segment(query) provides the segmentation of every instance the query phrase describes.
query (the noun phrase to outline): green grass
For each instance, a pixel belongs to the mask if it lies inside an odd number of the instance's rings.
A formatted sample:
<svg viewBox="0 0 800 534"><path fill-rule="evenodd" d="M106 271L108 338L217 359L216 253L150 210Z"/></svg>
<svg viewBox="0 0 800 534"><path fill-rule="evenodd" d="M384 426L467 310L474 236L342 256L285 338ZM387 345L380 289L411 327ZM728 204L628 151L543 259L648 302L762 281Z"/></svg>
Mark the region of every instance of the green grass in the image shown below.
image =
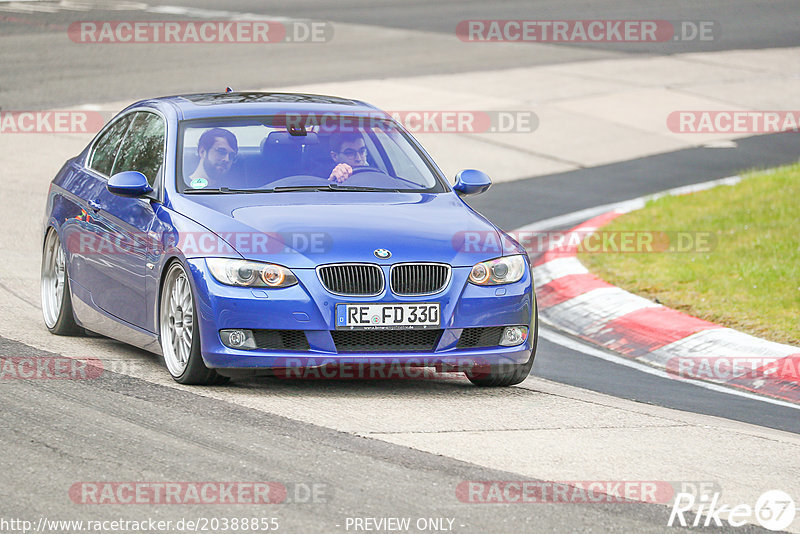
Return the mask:
<svg viewBox="0 0 800 534"><path fill-rule="evenodd" d="M625 231L710 232L712 245L706 251L645 253L579 253L579 259L594 273L613 284L670 307L713 322L783 343L800 344L800 163L763 172L747 174L742 182L684 196L659 198L648 203L645 208L619 217L602 229L606 231Z"/></svg>

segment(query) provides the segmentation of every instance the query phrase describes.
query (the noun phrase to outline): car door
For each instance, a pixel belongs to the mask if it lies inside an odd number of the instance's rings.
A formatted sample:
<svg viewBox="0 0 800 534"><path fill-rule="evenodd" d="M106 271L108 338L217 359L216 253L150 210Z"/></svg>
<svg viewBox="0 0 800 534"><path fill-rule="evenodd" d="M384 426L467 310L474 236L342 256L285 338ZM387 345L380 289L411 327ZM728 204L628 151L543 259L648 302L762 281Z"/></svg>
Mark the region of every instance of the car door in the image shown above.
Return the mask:
<svg viewBox="0 0 800 534"><path fill-rule="evenodd" d="M93 285L93 301L103 310L127 322L144 329L152 329L147 320L148 316L145 306L148 253L151 241L149 231L155 218L153 204L156 196L139 198L130 198L113 195L104 186L97 194L96 201L97 215L106 231L101 249L110 253L102 255L97 267L98 276ZM145 175L156 191L160 186L159 175L163 168L166 124L162 116L156 112L140 111L135 114L116 154L110 175L125 171L138 171Z"/></svg>
<svg viewBox="0 0 800 534"><path fill-rule="evenodd" d="M105 260L102 256L104 251L100 248L100 244L107 241L108 228L98 215L98 195L104 191L106 182L111 171L119 148L134 117L133 112L118 118L107 126L95 142L84 164L77 161L74 165L74 176L67 188L69 192L68 199L77 205L78 214L74 220L62 226L62 242L66 243L70 260L69 267L70 279L74 286L79 286L91 295L94 291L94 284L99 278L99 269Z"/></svg>

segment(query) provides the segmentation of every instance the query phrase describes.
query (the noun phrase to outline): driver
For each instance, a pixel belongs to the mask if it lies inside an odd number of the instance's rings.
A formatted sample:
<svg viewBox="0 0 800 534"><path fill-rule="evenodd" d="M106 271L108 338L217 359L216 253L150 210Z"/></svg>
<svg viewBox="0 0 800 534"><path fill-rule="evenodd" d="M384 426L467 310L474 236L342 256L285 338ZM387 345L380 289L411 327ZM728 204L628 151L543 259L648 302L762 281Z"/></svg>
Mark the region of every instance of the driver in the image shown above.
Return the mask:
<svg viewBox="0 0 800 534"><path fill-rule="evenodd" d="M330 155L335 165L328 178L331 181L341 183L345 181L352 175L354 167L361 167L368 166L367 155L367 150L364 139L361 133L355 132L340 133L332 134L330 141Z"/></svg>
<svg viewBox="0 0 800 534"><path fill-rule="evenodd" d="M234 134L228 130L221 128L213 128L204 132L199 139L197 149L200 160L194 172L189 176L190 186L194 188L205 188L210 182L217 186L221 185L222 179L227 175L238 152L238 143Z"/></svg>

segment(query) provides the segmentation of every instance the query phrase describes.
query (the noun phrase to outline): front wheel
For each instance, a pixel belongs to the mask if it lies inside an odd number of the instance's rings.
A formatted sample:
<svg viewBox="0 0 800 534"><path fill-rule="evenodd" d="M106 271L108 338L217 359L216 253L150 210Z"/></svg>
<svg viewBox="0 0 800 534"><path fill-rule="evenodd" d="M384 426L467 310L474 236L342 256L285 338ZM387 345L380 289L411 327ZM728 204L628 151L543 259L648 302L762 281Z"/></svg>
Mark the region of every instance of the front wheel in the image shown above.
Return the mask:
<svg viewBox="0 0 800 534"><path fill-rule="evenodd" d="M520 364L509 364L477 366L465 373L467 377L475 386L488 387L504 387L518 384L524 381L530 373L534 362L538 339L538 318L536 318L533 331L532 352L527 362Z"/></svg>
<svg viewBox="0 0 800 534"><path fill-rule="evenodd" d="M51 229L47 234L43 249L41 275L41 293L43 317L47 328L52 333L58 335L83 335L85 330L76 323L73 312L67 267L66 257L60 242L60 238L55 230Z"/></svg>
<svg viewBox="0 0 800 534"><path fill-rule="evenodd" d="M173 379L179 383L190 385L207 385L225 383L227 379L217 374L215 370L207 368L202 359L200 348L200 337L195 318L194 297L187 273L179 262L175 261L169 267L162 286L160 302L160 340L165 363Z"/></svg>

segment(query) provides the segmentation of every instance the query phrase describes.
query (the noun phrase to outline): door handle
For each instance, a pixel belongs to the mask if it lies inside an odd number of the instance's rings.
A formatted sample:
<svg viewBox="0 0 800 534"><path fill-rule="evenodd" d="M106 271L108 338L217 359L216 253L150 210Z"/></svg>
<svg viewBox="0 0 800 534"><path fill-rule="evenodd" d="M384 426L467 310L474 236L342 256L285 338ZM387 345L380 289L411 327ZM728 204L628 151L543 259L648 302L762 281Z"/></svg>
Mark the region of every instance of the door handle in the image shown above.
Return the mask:
<svg viewBox="0 0 800 534"><path fill-rule="evenodd" d="M90 199L87 203L88 203L89 207L96 213L98 211L102 209L102 205L98 202Z"/></svg>

